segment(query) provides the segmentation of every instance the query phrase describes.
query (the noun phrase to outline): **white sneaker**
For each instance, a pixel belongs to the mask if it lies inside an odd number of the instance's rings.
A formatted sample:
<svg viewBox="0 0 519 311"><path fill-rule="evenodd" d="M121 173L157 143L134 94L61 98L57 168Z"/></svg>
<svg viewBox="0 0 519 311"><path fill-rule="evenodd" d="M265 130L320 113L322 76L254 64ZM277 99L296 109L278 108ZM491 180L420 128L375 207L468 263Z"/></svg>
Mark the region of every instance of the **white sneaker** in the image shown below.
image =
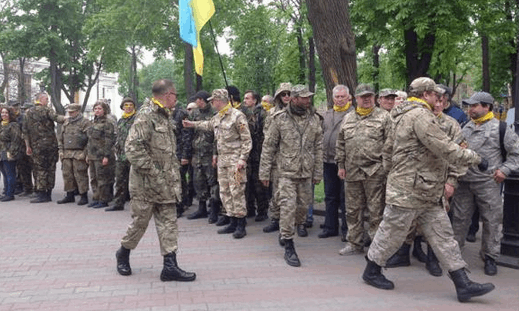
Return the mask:
<svg viewBox="0 0 519 311"><path fill-rule="evenodd" d="M358 254L363 254L364 252L363 247L361 248L356 247L349 243L346 243L346 246L339 251L339 254L343 256L353 255Z"/></svg>

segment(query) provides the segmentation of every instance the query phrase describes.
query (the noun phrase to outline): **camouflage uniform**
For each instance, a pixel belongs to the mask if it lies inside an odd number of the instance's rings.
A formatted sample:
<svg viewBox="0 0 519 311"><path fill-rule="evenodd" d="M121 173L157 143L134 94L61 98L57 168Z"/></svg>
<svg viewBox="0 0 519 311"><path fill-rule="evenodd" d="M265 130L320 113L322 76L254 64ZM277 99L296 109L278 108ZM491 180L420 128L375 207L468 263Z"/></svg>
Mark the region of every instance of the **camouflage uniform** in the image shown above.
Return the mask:
<svg viewBox="0 0 519 311"><path fill-rule="evenodd" d="M64 190L67 192L73 192L77 190L79 194L83 194L87 193L89 189L88 180L88 165L86 161L87 152L86 148L88 140L87 131L91 125L90 121L84 118L81 112L74 118L70 118L65 121L58 136L58 146L60 155L62 162L62 171L64 183Z"/></svg>
<svg viewBox="0 0 519 311"><path fill-rule="evenodd" d="M28 156L25 151L26 149L25 139L22 133L22 138L21 145L22 151L16 164L17 183L23 187L24 193L22 196L31 194L33 190L32 171L32 157ZM19 124L21 131L23 128L23 121L25 112L21 112L17 117L17 123Z"/></svg>
<svg viewBox="0 0 519 311"><path fill-rule="evenodd" d="M118 120L117 125L117 135L115 143L115 151L117 159L115 173L115 206L120 207L124 206L125 202L129 200L129 177L131 165L126 156L125 151L125 144L129 131L135 120L135 113L132 116L125 118L124 117Z"/></svg>
<svg viewBox="0 0 519 311"><path fill-rule="evenodd" d="M165 110L150 102L146 102L137 113L134 123L129 132L125 147L127 159L131 164L130 178L131 212L133 220L121 242L122 246L127 249L134 249L141 239L146 230L150 220L153 214L159 239L160 249L163 256L176 251L178 246L177 242L178 236L177 217L175 205L181 201L181 186L178 161L175 156L176 146L175 130L168 114Z"/></svg>
<svg viewBox="0 0 519 311"><path fill-rule="evenodd" d="M231 217L242 218L247 214L245 197L246 169L237 170L236 165L240 159L246 163L252 146L252 142L247 120L244 114L235 108L230 107L223 114L219 112L210 121L194 121L195 129L208 130L214 130L214 133L217 145L218 165L218 179L220 191L220 197L227 216Z"/></svg>
<svg viewBox="0 0 519 311"><path fill-rule="evenodd" d="M479 208L480 216L483 224L482 243L480 254L483 259L487 256L495 260L500 255L500 241L502 236L503 204L500 190L501 186L493 180L493 174L498 169L507 176L513 171L519 169L519 139L512 127L507 127L503 142L507 155L506 162L502 159L499 135L499 121L494 118L478 126L472 121L463 127L462 132L468 143L468 148L475 151L483 158L489 162L488 169L482 172L471 167L466 174L460 178L459 186L454 194L451 205L453 209L453 228L456 241L463 247L475 207Z"/></svg>
<svg viewBox="0 0 519 311"><path fill-rule="evenodd" d="M272 169L273 163L277 163L278 167L279 179L274 195L281 209L280 214L280 231L282 239L291 240L295 232L296 210L298 206L308 206L311 200L311 194L312 180L322 180L322 131L320 119L317 115L309 111L302 115L293 114L291 109L287 108L273 115L263 145L260 166L260 180L272 180Z"/></svg>
<svg viewBox="0 0 519 311"><path fill-rule="evenodd" d="M364 117L355 112L347 114L344 118L337 136L335 160L339 169L344 169L346 173L345 181L346 217L348 229L347 240L355 249L363 249L364 223L363 219L366 209L369 215L369 227L368 234L372 240L381 221L385 203L385 192L386 174L382 165L382 149L391 127L389 114L384 110L378 107L374 107L373 111Z"/></svg>
<svg viewBox="0 0 519 311"><path fill-rule="evenodd" d="M449 138L440 128L437 118L424 103L416 101L406 101L391 110L392 128L384 146L384 168L389 171L386 190L386 207L384 211L383 219L375 235L368 252L368 259L380 266L385 266L386 260L399 249L406 236L413 221L417 221L434 252L439 259L449 271L454 271L468 266L463 260L457 243L453 237L452 227L445 211L441 204L447 172L445 160L454 165L462 166L478 164L482 159L473 151L462 149Z"/></svg>
<svg viewBox="0 0 519 311"><path fill-rule="evenodd" d="M63 123L65 120L64 116L57 115L56 112L47 106L38 105L31 108L26 112L23 123L23 132L26 142L32 150L33 167L33 171L35 182L35 190L42 193L46 192L49 193L54 188L55 182L55 178L56 164L58 160L58 145L56 135L54 122Z"/></svg>
<svg viewBox="0 0 519 311"><path fill-rule="evenodd" d="M113 147L115 142L115 130L113 122L109 120L106 116L100 117L96 116L91 126L87 131L88 137L87 151L91 185L93 193L92 201L106 203L112 200L112 186L114 182L115 160L115 156L113 151ZM104 157L108 158L108 165L102 165L102 161Z"/></svg>
<svg viewBox="0 0 519 311"><path fill-rule="evenodd" d="M22 137L20 128L17 122L10 122L5 125L0 125L0 160L1 170L4 177L4 193L6 198L14 199L14 194L16 183L16 169L15 171L16 162L22 153L22 142L21 144Z"/></svg>
<svg viewBox="0 0 519 311"><path fill-rule="evenodd" d="M191 206L195 190L194 191L192 167L190 163L186 165L180 165L180 172L182 188L182 208ZM174 110L171 116L171 120L175 128L175 133L177 146L176 155L179 162L182 158L182 153L184 149L183 145L184 141L183 136L185 132L183 129L182 120L187 119L188 115L187 111L178 106ZM189 174L189 180L187 179Z"/></svg>

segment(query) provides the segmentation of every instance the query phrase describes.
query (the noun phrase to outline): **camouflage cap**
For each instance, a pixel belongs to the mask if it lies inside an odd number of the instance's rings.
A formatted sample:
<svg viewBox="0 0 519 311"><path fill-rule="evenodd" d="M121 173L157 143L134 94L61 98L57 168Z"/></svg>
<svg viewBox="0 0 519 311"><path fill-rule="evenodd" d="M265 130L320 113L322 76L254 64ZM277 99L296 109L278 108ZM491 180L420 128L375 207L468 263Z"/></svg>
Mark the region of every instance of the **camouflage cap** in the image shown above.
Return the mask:
<svg viewBox="0 0 519 311"><path fill-rule="evenodd" d="M361 84L359 85L358 85L355 91L355 97L367 95L368 94L375 95L375 93L374 89L371 85L367 84Z"/></svg>
<svg viewBox="0 0 519 311"><path fill-rule="evenodd" d="M480 103L492 105L494 102L494 98L489 93L485 92L478 92L473 94L470 98L462 101L463 104L468 105L472 105Z"/></svg>
<svg viewBox="0 0 519 311"><path fill-rule="evenodd" d="M34 105L32 102L26 102L20 107L23 109L28 109L35 106Z"/></svg>
<svg viewBox="0 0 519 311"><path fill-rule="evenodd" d="M437 84L430 78L425 77L421 77L412 81L409 88L409 91L419 93L427 91L438 91L436 90Z"/></svg>
<svg viewBox="0 0 519 311"><path fill-rule="evenodd" d="M300 97L304 98L313 96L315 94L308 90L308 87L304 85L299 84L294 86L293 86L291 90L291 96L294 97Z"/></svg>
<svg viewBox="0 0 519 311"><path fill-rule="evenodd" d="M214 99L222 100L223 101L227 101L229 100L228 91L225 89L216 89L212 91L212 96L207 99L208 101L212 101Z"/></svg>
<svg viewBox="0 0 519 311"><path fill-rule="evenodd" d="M72 103L68 105L67 104L66 110L70 112L76 111L80 111L81 110L81 106L80 104Z"/></svg>
<svg viewBox="0 0 519 311"><path fill-rule="evenodd" d="M379 93L379 95L380 97L393 96L397 97L396 90L391 89L389 88L385 88L387 89L382 89Z"/></svg>
<svg viewBox="0 0 519 311"><path fill-rule="evenodd" d="M19 101L9 101L8 104L10 107L19 107L21 105Z"/></svg>
<svg viewBox="0 0 519 311"><path fill-rule="evenodd" d="M120 107L122 110L124 106L124 105L126 102L130 102L134 104L135 107L135 103L132 98L128 97L125 97L122 101Z"/></svg>
<svg viewBox="0 0 519 311"><path fill-rule="evenodd" d="M292 89L292 87L291 83L281 83L279 87L276 91L274 97L275 99L280 93L284 92L288 92L290 93Z"/></svg>

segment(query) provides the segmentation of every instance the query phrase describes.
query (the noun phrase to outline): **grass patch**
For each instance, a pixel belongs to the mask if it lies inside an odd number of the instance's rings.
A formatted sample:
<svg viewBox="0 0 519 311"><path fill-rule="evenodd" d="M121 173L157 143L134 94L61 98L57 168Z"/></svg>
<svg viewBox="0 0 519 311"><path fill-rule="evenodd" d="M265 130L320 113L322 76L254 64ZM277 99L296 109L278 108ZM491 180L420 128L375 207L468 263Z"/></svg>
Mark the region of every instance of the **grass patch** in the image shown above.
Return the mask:
<svg viewBox="0 0 519 311"><path fill-rule="evenodd" d="M315 185L314 194L314 201L317 203L322 203L324 200L325 195L324 192L324 181L319 182L321 183Z"/></svg>

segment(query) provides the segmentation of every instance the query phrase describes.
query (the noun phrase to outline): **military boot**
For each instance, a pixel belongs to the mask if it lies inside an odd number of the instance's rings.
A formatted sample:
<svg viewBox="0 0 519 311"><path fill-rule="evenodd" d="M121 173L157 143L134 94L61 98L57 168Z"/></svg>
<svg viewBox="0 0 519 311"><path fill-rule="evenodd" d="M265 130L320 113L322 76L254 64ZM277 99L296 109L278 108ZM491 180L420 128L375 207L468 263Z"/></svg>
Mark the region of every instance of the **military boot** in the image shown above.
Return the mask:
<svg viewBox="0 0 519 311"><path fill-rule="evenodd" d="M129 275L133 274L132 273L129 261L130 249L124 248L126 247L121 246L116 252L117 268L118 273L125 276Z"/></svg>
<svg viewBox="0 0 519 311"><path fill-rule="evenodd" d="M438 260L429 244L428 249L426 267L430 274L437 277L442 276L442 270L439 264Z"/></svg>
<svg viewBox="0 0 519 311"><path fill-rule="evenodd" d="M77 205L79 205L79 206L88 204L88 195L85 191L85 193L79 195L81 196L79 201L78 201Z"/></svg>
<svg viewBox="0 0 519 311"><path fill-rule="evenodd" d="M48 201L48 202L52 201L52 190L48 190L47 192L46 190L46 197Z"/></svg>
<svg viewBox="0 0 519 311"><path fill-rule="evenodd" d="M124 206L122 205L115 204L114 206L105 208L106 213L107 212L116 211L120 211L124 210Z"/></svg>
<svg viewBox="0 0 519 311"><path fill-rule="evenodd" d="M172 252L164 256L164 266L160 276L160 281L194 281L196 278L196 274L192 272L187 272L179 268L176 258L176 253Z"/></svg>
<svg viewBox="0 0 519 311"><path fill-rule="evenodd" d="M294 267L298 267L302 265L295 250L293 239L283 239L285 246L285 251L284 258L287 264Z"/></svg>
<svg viewBox="0 0 519 311"><path fill-rule="evenodd" d="M199 203L198 210L191 214L187 216L187 219L193 220L192 219L206 218L207 216L207 212L206 201L204 201L200 200Z"/></svg>
<svg viewBox="0 0 519 311"><path fill-rule="evenodd" d="M225 215L220 215L218 218L217 222L214 224L217 226L222 226L226 225L230 223L230 217L229 217Z"/></svg>
<svg viewBox="0 0 519 311"><path fill-rule="evenodd" d="M37 194L36 198L30 201L30 203L43 203L48 202L50 201L47 195L47 192L45 191L38 191Z"/></svg>
<svg viewBox="0 0 519 311"><path fill-rule="evenodd" d="M426 263L427 261L427 256L424 252L421 246L422 238L421 236L417 236L414 240L413 250L412 255L419 261L423 263Z"/></svg>
<svg viewBox="0 0 519 311"><path fill-rule="evenodd" d="M235 232L234 230L233 237L236 239L240 239L246 236L246 232L245 228L246 224L246 218L237 218L237 224Z"/></svg>
<svg viewBox="0 0 519 311"><path fill-rule="evenodd" d="M471 297L481 296L488 293L496 287L491 283L486 283L482 284L476 283L470 280L467 275L464 268L455 271L449 272L451 278L454 283L457 293L457 297L460 302L464 302L468 301Z"/></svg>
<svg viewBox="0 0 519 311"><path fill-rule="evenodd" d="M229 225L217 231L218 234L228 234L233 233L236 231L237 225L237 218L235 217L230 217L230 221Z"/></svg>
<svg viewBox="0 0 519 311"><path fill-rule="evenodd" d="M185 211L184 204L181 202L177 204L176 205L177 218L183 217L182 216Z"/></svg>
<svg viewBox="0 0 519 311"><path fill-rule="evenodd" d="M268 233L272 232L280 230L279 229L279 219L276 219L272 218L270 224L263 228L263 232Z"/></svg>
<svg viewBox="0 0 519 311"><path fill-rule="evenodd" d="M362 277L365 282L377 288L389 290L394 289L394 283L386 278L381 272L381 266L370 260L366 257L367 265L365 269Z"/></svg>
<svg viewBox="0 0 519 311"><path fill-rule="evenodd" d="M218 220L218 215L220 208L219 203L218 203L211 199L210 202L210 210L208 219L208 223L211 224L216 223Z"/></svg>
<svg viewBox="0 0 519 311"><path fill-rule="evenodd" d="M57 201L57 204L74 203L75 201L74 192L67 192L65 197L62 199Z"/></svg>
<svg viewBox="0 0 519 311"><path fill-rule="evenodd" d="M386 264L386 268L402 267L406 266L410 266L410 247L412 246L406 243L403 243L403 244L399 250L387 260Z"/></svg>

